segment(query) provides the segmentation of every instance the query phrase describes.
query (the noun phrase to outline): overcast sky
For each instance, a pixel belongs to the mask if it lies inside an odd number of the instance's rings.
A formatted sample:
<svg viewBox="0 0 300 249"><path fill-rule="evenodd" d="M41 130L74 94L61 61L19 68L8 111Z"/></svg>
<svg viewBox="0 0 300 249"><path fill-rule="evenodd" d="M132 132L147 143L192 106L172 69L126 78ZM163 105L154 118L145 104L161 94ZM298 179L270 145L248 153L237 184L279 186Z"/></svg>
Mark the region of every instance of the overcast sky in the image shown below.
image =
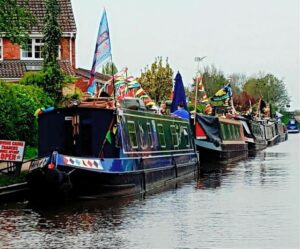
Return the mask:
<svg viewBox="0 0 300 249"><path fill-rule="evenodd" d="M119 69L127 66L131 74L137 77L146 65L151 65L156 56L168 57L171 66L175 72L180 71L185 84L190 84L197 69L197 64L194 60L194 56L207 56L200 67L213 64L227 75L234 73L241 73L248 76L255 75L260 72L271 73L286 83L288 92L292 99L292 108L300 109L299 42L299 0L161 0L72 0L77 27L77 67L90 69L100 20L104 8L106 8L108 19L112 48L113 60Z"/></svg>

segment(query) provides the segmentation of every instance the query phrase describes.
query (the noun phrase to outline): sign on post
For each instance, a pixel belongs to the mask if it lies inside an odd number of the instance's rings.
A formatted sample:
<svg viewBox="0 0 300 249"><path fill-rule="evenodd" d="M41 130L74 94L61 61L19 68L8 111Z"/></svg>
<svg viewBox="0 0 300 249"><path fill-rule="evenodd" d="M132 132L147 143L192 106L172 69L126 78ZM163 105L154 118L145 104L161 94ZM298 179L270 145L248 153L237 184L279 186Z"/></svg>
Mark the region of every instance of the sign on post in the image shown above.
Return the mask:
<svg viewBox="0 0 300 249"><path fill-rule="evenodd" d="M25 143L24 141L20 141L4 140L0 140L0 161L18 162L22 162L24 153Z"/></svg>

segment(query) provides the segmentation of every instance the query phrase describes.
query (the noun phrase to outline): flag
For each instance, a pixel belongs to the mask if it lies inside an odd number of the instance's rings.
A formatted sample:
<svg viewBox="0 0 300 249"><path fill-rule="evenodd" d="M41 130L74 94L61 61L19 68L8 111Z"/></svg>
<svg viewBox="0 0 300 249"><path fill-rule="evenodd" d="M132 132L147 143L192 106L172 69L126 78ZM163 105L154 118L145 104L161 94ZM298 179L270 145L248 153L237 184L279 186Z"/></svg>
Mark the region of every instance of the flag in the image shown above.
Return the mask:
<svg viewBox="0 0 300 249"><path fill-rule="evenodd" d="M108 141L111 145L112 141L110 129L106 134L106 138L105 136L106 141Z"/></svg>
<svg viewBox="0 0 300 249"><path fill-rule="evenodd" d="M171 109L171 113L172 113L177 110L177 107L179 103L182 103L185 109L187 110L187 106L185 92L182 80L182 78L179 72L178 72L175 78L175 86L172 102Z"/></svg>
<svg viewBox="0 0 300 249"><path fill-rule="evenodd" d="M215 93L215 95L210 99L213 101L220 101L225 100L231 97L232 95L231 85L229 83L221 89Z"/></svg>
<svg viewBox="0 0 300 249"><path fill-rule="evenodd" d="M90 77L88 85L88 92L92 94L96 93L95 92L95 77L96 71L98 66L104 62L107 59L111 57L111 45L109 33L108 23L105 9L104 11L101 20L98 32L94 55L92 66L90 74Z"/></svg>

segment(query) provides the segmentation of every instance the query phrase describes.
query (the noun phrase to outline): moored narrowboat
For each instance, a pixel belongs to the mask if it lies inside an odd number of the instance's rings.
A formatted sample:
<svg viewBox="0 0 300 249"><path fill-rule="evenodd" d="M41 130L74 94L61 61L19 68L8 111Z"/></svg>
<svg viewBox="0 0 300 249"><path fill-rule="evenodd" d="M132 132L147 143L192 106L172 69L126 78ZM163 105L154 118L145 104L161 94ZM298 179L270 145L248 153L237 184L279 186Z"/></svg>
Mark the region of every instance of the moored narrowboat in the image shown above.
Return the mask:
<svg viewBox="0 0 300 249"><path fill-rule="evenodd" d="M133 99L123 103L120 108L106 108L112 105L102 105L86 104L76 107L56 109L40 115L38 119L39 129L39 159L32 163L28 176L28 182L32 198L51 198L58 199L68 197L96 197L130 195L147 192L164 185L168 182L195 172L197 168L197 155L195 151L189 121L173 117L156 114L146 110L144 103L139 99Z"/></svg>
<svg viewBox="0 0 300 249"><path fill-rule="evenodd" d="M248 153L251 157L252 156L256 154L256 152L260 151L266 148L268 144L265 138L264 130L264 126L258 122L256 120L244 117L236 117L236 119L240 121L242 123L244 131L245 140L248 145Z"/></svg>
<svg viewBox="0 0 300 249"><path fill-rule="evenodd" d="M277 121L267 119L259 120L259 121L263 126L264 127L265 139L267 140L268 144L268 146L272 146L278 144L280 141L280 136L276 130L276 127L275 122Z"/></svg>
<svg viewBox="0 0 300 249"><path fill-rule="evenodd" d="M205 167L202 162L214 162L222 164L226 164L232 162L247 158L248 156L248 146L245 141L243 129L241 122L233 119L223 118L221 117L198 114L196 115L195 132L195 143L196 147L199 152L201 157L201 166Z"/></svg>
<svg viewBox="0 0 300 249"><path fill-rule="evenodd" d="M298 121L292 116L289 120L287 125L287 129L288 133L299 133Z"/></svg>

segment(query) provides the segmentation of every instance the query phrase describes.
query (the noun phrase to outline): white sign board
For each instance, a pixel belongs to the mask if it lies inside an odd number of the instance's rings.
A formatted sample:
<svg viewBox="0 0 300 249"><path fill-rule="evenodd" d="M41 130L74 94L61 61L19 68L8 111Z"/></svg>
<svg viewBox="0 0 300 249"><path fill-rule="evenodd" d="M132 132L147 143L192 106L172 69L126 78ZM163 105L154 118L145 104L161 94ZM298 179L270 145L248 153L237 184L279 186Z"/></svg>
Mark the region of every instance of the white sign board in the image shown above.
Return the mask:
<svg viewBox="0 0 300 249"><path fill-rule="evenodd" d="M25 142L23 141L18 141L4 140L0 140L0 161L4 161L21 162L23 161L23 157L25 145Z"/></svg>

